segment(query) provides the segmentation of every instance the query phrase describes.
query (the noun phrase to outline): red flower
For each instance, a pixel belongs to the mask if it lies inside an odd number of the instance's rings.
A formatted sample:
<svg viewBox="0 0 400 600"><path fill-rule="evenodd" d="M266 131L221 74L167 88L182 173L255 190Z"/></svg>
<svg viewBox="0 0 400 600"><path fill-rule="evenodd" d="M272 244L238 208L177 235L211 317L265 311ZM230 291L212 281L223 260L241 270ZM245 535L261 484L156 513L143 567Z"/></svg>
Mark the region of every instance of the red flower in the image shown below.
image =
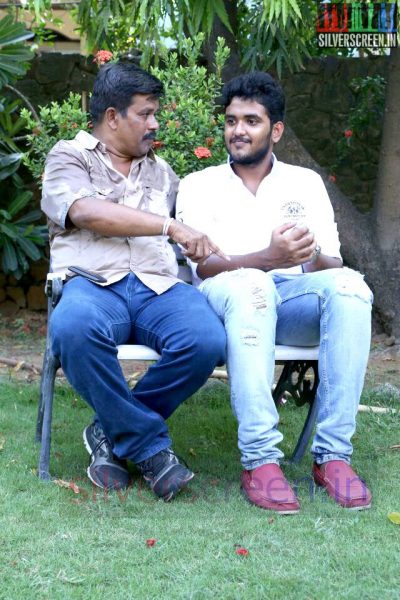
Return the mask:
<svg viewBox="0 0 400 600"><path fill-rule="evenodd" d="M109 51L105 50L99 50L95 55L93 62L94 62L99 66L104 65L105 63L110 61L113 56L113 53Z"/></svg>
<svg viewBox="0 0 400 600"><path fill-rule="evenodd" d="M211 152L208 148L200 146L194 150L194 154L195 154L197 158L201 159L206 158L208 158L212 156Z"/></svg>
<svg viewBox="0 0 400 600"><path fill-rule="evenodd" d="M239 555L243 556L247 556L249 555L249 551L246 549L242 547L238 547L236 550L236 554Z"/></svg>
<svg viewBox="0 0 400 600"><path fill-rule="evenodd" d="M334 174L330 174L328 178L329 180L330 181L334 183L336 183L336 176Z"/></svg>
<svg viewBox="0 0 400 600"><path fill-rule="evenodd" d="M215 139L214 137L207 137L206 139L206 143L207 147L211 147L214 143Z"/></svg>
<svg viewBox="0 0 400 600"><path fill-rule="evenodd" d="M76 124L75 122L71 124L71 128L73 128L74 129L78 127L77 122Z"/></svg>
<svg viewBox="0 0 400 600"><path fill-rule="evenodd" d="M350 129L348 129L344 131L344 136L347 138L351 138L353 134L353 131Z"/></svg>
<svg viewBox="0 0 400 600"><path fill-rule="evenodd" d="M155 139L152 146L154 150L156 150L162 148L164 144L163 143L162 141L156 140Z"/></svg>
<svg viewBox="0 0 400 600"><path fill-rule="evenodd" d="M146 543L147 547L152 547L156 544L157 540L154 538L150 538L146 540Z"/></svg>

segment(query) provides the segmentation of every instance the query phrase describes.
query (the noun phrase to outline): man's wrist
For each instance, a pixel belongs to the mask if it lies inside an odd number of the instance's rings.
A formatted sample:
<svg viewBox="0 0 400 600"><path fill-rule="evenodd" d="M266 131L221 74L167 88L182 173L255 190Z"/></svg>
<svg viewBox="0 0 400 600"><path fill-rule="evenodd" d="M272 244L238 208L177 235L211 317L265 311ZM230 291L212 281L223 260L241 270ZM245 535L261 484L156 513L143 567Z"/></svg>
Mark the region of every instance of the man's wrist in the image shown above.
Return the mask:
<svg viewBox="0 0 400 600"><path fill-rule="evenodd" d="M162 231L162 235L165 236L169 236L169 232L171 224L176 220L172 217L167 217L164 222Z"/></svg>
<svg viewBox="0 0 400 600"><path fill-rule="evenodd" d="M321 246L318 244L317 244L313 252L313 254L311 260L308 262L315 263L317 260L321 253Z"/></svg>

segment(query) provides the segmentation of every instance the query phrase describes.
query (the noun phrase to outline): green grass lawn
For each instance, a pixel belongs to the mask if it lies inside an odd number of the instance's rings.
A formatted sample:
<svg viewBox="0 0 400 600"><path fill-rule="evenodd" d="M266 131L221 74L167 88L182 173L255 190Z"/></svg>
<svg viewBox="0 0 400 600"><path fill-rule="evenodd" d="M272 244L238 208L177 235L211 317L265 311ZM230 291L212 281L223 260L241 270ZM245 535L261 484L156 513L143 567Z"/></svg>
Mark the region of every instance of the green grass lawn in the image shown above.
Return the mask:
<svg viewBox="0 0 400 600"><path fill-rule="evenodd" d="M350 512L335 505L320 491L315 492L310 478L310 457L306 456L300 465L283 465L289 480L297 485L302 508L300 515L280 517L247 504L239 492L240 461L236 443L236 426L230 410L227 387L219 382L210 383L177 411L169 422L176 452L185 458L197 474L190 487L169 505L154 498L135 475L133 488L125 494L106 494L90 486L84 473L89 460L81 439L82 428L91 420L91 412L66 384L58 385L56 393L51 467L54 477L77 484L79 492L39 481L36 474L38 447L34 440L38 386L2 380L0 390L0 600L39 599L59 600L72 599L234 599L398 599L400 594L400 527L389 522L387 513L400 510L399 451L389 447L400 443L399 415L359 414L353 465L366 478L373 492L373 506L370 511ZM281 428L285 436L284 449L289 455L306 412L289 404L281 408ZM239 545L249 550L247 557L235 554ZM376 403L377 399L366 393L362 402ZM152 548L145 544L149 537L157 540ZM390 397L377 400L390 405Z"/></svg>

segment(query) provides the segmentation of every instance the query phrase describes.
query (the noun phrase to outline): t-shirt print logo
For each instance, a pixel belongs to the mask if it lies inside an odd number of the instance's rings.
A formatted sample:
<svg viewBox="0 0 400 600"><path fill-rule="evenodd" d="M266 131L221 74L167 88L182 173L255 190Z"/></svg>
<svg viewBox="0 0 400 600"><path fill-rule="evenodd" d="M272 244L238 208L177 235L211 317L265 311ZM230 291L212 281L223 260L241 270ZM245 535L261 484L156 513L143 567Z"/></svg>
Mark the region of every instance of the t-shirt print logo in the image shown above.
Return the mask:
<svg viewBox="0 0 400 600"><path fill-rule="evenodd" d="M297 222L305 218L306 213L305 208L300 202L296 201L289 201L283 204L281 209L282 213L283 220L290 222L295 221Z"/></svg>

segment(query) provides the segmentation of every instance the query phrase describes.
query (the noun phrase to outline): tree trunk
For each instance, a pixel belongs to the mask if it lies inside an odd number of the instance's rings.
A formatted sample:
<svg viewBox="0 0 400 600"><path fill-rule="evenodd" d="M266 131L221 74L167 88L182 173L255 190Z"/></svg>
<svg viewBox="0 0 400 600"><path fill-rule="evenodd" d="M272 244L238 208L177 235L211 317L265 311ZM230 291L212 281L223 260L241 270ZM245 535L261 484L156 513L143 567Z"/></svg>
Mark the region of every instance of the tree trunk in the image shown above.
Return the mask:
<svg viewBox="0 0 400 600"><path fill-rule="evenodd" d="M399 192L400 184L399 172L400 162L400 48L391 49L388 68L388 77L383 125L383 130L379 164L378 179L374 208L374 212L377 237L380 249L385 252L398 248L400 241L399 231L400 227Z"/></svg>

